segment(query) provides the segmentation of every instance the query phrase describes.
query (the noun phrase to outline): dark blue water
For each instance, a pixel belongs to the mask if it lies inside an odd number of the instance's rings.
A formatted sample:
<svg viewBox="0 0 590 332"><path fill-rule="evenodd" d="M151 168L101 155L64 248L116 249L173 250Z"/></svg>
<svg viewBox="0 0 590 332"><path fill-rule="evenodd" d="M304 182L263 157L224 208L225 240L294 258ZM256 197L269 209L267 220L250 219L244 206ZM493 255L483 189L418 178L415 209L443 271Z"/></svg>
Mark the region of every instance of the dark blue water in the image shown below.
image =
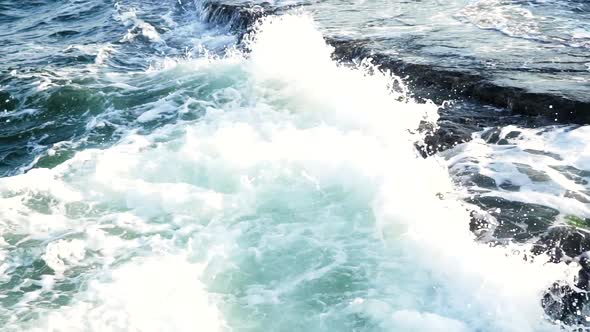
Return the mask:
<svg viewBox="0 0 590 332"><path fill-rule="evenodd" d="M205 31L194 4L184 6L175 1L159 2L67 1L31 1L23 4L6 0L2 4L2 52L0 56L0 85L2 89L2 134L3 142L0 153L0 174L14 174L34 166L40 154L55 143L70 141L75 145L102 146L117 138L117 128L131 126L136 113L148 102L156 100L170 92L174 88L149 86L131 92L115 85L112 78L121 75L131 80L134 73L142 73L167 58L190 57L201 53L200 47L207 44L210 33ZM234 41L232 36L216 38L209 47L214 51L226 43ZM107 125L88 131L87 124L97 118L108 118ZM42 160L40 165L53 165L64 158L57 158L55 162Z"/></svg>

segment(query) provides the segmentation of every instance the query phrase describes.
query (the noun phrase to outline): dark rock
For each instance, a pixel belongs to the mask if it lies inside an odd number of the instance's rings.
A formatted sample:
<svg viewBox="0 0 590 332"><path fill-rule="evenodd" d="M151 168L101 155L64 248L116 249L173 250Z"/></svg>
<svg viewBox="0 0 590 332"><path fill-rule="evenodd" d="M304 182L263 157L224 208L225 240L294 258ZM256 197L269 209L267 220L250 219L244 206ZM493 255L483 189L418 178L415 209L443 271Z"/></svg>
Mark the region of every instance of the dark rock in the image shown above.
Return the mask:
<svg viewBox="0 0 590 332"><path fill-rule="evenodd" d="M200 5L201 17L203 21L213 25L228 27L232 32L237 33L240 39L246 34L252 30L258 20L269 15L277 15L287 10L297 7L308 5L306 4L294 4L279 6L274 6L267 2L258 3L244 2L235 2L205 1Z"/></svg>
<svg viewBox="0 0 590 332"><path fill-rule="evenodd" d="M574 199L582 203L586 204L590 204L590 198L581 193L575 192L576 191L567 190L564 195L564 197Z"/></svg>
<svg viewBox="0 0 590 332"><path fill-rule="evenodd" d="M551 181L551 179L545 172L537 170L533 168L529 165L518 163L514 163L514 164L519 172L528 176L531 181L536 182L547 182Z"/></svg>
<svg viewBox="0 0 590 332"><path fill-rule="evenodd" d="M549 166L558 171L568 179L575 182L576 184L585 185L589 183L587 179L590 179L590 171L582 170L576 168L572 166Z"/></svg>
<svg viewBox="0 0 590 332"><path fill-rule="evenodd" d="M524 237L527 238L526 234L526 230L522 227L512 222L505 220L500 220L497 227L494 229L493 236L498 239L516 239L519 234L524 234Z"/></svg>
<svg viewBox="0 0 590 332"><path fill-rule="evenodd" d="M425 145L424 149L427 155L428 155L451 148L461 143L467 142L471 140L471 136L475 129L459 124L454 123L450 121L443 121L445 120L439 122L439 129L427 135L424 140Z"/></svg>
<svg viewBox="0 0 590 332"><path fill-rule="evenodd" d="M418 147L424 157L451 148L459 144L472 140L473 133L482 131L486 128L497 128L511 124L515 124L522 127L536 127L548 124L541 118L530 118L519 116L510 116L494 107L483 105L464 99L458 99L453 102L451 106L444 107L440 107L438 112L440 117L437 123L438 128L435 132L429 124L422 124L421 131L428 133L424 140L424 144Z"/></svg>
<svg viewBox="0 0 590 332"><path fill-rule="evenodd" d="M508 140L504 139L500 139L497 144L500 145L508 145L510 144Z"/></svg>
<svg viewBox="0 0 590 332"><path fill-rule="evenodd" d="M498 186L502 189L509 191L518 191L520 190L520 186L516 185L509 181L507 181L502 183Z"/></svg>
<svg viewBox="0 0 590 332"><path fill-rule="evenodd" d="M520 131L513 131L509 132L509 133L505 135L505 139L513 139L519 137L521 133Z"/></svg>
<svg viewBox="0 0 590 332"><path fill-rule="evenodd" d="M371 46L372 40L366 39L360 39L356 40L348 39L326 38L327 42L335 48L334 58L350 61L361 58L371 57L375 63L401 77L405 77L417 88L428 92L428 98L440 103L458 96L464 96L478 100L485 103L507 108L516 113L528 115L542 115L563 123L574 123L585 124L590 123L590 101L572 99L558 94L544 93L533 93L521 88L497 85L489 80L485 73L469 72L459 69L450 69L431 65L411 63L387 54L382 54L374 52ZM201 4L203 20L212 24L228 26L233 31L243 34L248 32L259 18L271 14L277 14L298 5L278 7L265 2L261 4L243 3L228 3L213 1L207 1Z"/></svg>
<svg viewBox="0 0 590 332"><path fill-rule="evenodd" d="M271 14L277 9L272 7L271 7L269 3L255 4L246 3L238 4L225 3L213 1L207 1L201 4L201 14L203 21L211 24L227 26L231 30L235 32L240 32L244 33L254 26L257 20L266 15Z"/></svg>
<svg viewBox="0 0 590 332"><path fill-rule="evenodd" d="M465 187L469 190L473 192L482 192L477 188L486 189L497 189L497 185L495 180L488 176L481 174L476 170L469 169L464 172L459 173L454 176L458 185ZM490 190L484 191L486 192Z"/></svg>
<svg viewBox="0 0 590 332"><path fill-rule="evenodd" d="M476 173L471 177L471 181L476 185L482 188L491 189L496 189L497 187L496 181L492 178L481 174L480 173Z"/></svg>
<svg viewBox="0 0 590 332"><path fill-rule="evenodd" d="M501 132L501 128L491 128L481 133L481 138L485 141L490 144L495 144L499 142Z"/></svg>
<svg viewBox="0 0 590 332"><path fill-rule="evenodd" d="M546 292L541 302L542 306L549 317L556 321L558 321L570 326L585 327L585 329L578 329L578 331L587 331L590 326L590 321L588 321L584 312L584 308L587 308L590 303L590 297L588 293L590 289L590 252L585 251L569 262L576 261L580 267L577 276L574 280L574 287L562 281L554 283Z"/></svg>
<svg viewBox="0 0 590 332"><path fill-rule="evenodd" d="M500 197L475 195L467 200L467 201L478 206L496 219L498 223L493 235L498 238L528 239L532 236L540 235L549 229L559 214L558 210L546 206L515 201L510 201Z"/></svg>
<svg viewBox="0 0 590 332"><path fill-rule="evenodd" d="M448 100L450 95L470 97L482 102L509 109L516 113L527 115L542 115L562 123L573 123L586 124L590 123L590 101L572 99L558 94L529 92L521 88L506 86L501 86L491 82L483 73L468 72L457 69L450 69L431 65L410 63L390 55L373 52L371 46L372 40L357 40L329 38L327 40L335 49L335 58L351 61L360 58L371 57L375 63L401 77L406 77L414 88L425 89L430 92L429 97L436 102Z"/></svg>
<svg viewBox="0 0 590 332"><path fill-rule="evenodd" d="M557 227L552 227L544 234L543 234L535 244L534 253L538 254L543 253L549 253L553 261L558 262L562 260L565 256L571 258L575 257L586 251L590 250L590 232L570 226L559 226Z"/></svg>
<svg viewBox="0 0 590 332"><path fill-rule="evenodd" d="M548 289L541 300L541 304L547 316L557 323L561 323L572 326L583 327L572 331L587 331L590 325L582 313L582 309L589 303L589 295L584 291L580 291L563 282L556 282ZM579 273L578 280L584 280L587 276L587 272L581 269ZM583 283L584 281L576 283Z"/></svg>
<svg viewBox="0 0 590 332"><path fill-rule="evenodd" d="M532 149L525 149L524 151L531 154L547 156L559 161L562 161L563 159L560 155L547 151L538 150Z"/></svg>
<svg viewBox="0 0 590 332"><path fill-rule="evenodd" d="M575 261L581 266L575 281L575 288L562 281L554 283L547 291L542 298L541 303L547 316L556 321L559 321L567 325L573 325L589 327L589 323L581 312L583 308L589 304L588 290L590 290L590 261L588 251L590 248L590 233L570 226L561 226L552 228L537 241L533 250L534 254L548 253L551 258L551 262L563 262L570 263Z"/></svg>

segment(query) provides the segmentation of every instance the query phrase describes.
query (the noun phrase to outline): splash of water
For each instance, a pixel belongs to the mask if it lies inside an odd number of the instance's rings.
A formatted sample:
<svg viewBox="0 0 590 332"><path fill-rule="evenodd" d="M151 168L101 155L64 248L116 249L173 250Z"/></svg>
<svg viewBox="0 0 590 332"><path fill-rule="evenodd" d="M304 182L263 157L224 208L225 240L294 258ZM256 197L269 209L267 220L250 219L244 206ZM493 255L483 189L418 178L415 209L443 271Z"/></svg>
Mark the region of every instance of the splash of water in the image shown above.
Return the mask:
<svg viewBox="0 0 590 332"><path fill-rule="evenodd" d="M524 248L492 248L476 243L468 228L469 214L455 196L444 162L436 158L421 159L414 146L420 121L435 118L435 105L415 103L392 91L393 77L366 64L354 69L331 61L331 51L309 17L289 15L265 19L248 41L249 56L239 54L220 59L185 60L146 75L164 82L191 81L197 88L209 87L198 102L205 108L201 118L168 124L143 135L133 130L111 148L81 150L70 160L52 169L35 169L23 175L0 179L1 214L0 269L4 272L0 316L7 330L181 331L204 330L350 330L547 331L559 329L543 320L540 295L553 280L569 277L565 266L526 261L512 251ZM163 113L153 112L147 122Z"/></svg>

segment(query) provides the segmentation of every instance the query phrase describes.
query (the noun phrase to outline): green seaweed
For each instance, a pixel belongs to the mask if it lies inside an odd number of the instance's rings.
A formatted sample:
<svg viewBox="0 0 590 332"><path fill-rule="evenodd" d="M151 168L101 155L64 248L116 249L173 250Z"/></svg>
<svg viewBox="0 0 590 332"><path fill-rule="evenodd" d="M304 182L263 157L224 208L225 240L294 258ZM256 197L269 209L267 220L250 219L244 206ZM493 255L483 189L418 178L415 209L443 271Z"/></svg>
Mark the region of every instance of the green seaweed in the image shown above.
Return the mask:
<svg viewBox="0 0 590 332"><path fill-rule="evenodd" d="M580 228L590 229L590 219L588 218L584 218L572 215L565 216L565 220L568 225L574 226Z"/></svg>

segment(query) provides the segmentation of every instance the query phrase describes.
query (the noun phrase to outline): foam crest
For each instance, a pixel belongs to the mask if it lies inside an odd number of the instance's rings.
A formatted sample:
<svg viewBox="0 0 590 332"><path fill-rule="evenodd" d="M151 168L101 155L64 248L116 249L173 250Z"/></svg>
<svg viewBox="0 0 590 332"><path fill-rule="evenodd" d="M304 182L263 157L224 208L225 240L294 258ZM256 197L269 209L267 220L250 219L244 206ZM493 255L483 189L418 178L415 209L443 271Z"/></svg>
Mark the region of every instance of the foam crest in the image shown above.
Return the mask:
<svg viewBox="0 0 590 332"><path fill-rule="evenodd" d="M368 62L363 62L356 68L346 68L331 60L332 47L328 46L310 18L306 16L285 15L266 21L258 27L248 44L251 51L251 64L256 77L263 82L262 86L269 88L268 94L275 93L282 97L296 96L299 111L323 112L322 116L328 119L336 118L341 125L348 121L351 126L363 127L370 126L372 130L384 131L416 129L420 121L427 117L430 121L436 120L436 108L432 105L421 105L399 101L407 96L393 91L393 85L402 83L388 73L382 73Z"/></svg>
<svg viewBox="0 0 590 332"><path fill-rule="evenodd" d="M203 286L198 280L201 268L199 265L189 263L183 256L167 256L135 261L111 272L101 280L91 281L87 287L86 294L69 305L58 310L49 312L46 317L32 325L28 331L127 331L131 330L152 331L193 331L197 329L203 331L222 331L223 323L213 305L208 302ZM161 273L167 270L171 273Z"/></svg>
<svg viewBox="0 0 590 332"><path fill-rule="evenodd" d="M563 217L570 215L585 218L590 217L590 210L588 205L590 188L588 184L590 165L590 151L587 143L590 131L590 126L559 126L541 129L530 129L508 126L497 132L498 140L503 140L501 145L488 144L481 136L488 137L484 134L477 135L474 140L445 153L452 172L459 173L469 169L493 179L497 187L485 189L484 194L500 196L506 199L544 205L559 210ZM477 159L477 166L472 162ZM483 188L467 188L479 190Z"/></svg>

